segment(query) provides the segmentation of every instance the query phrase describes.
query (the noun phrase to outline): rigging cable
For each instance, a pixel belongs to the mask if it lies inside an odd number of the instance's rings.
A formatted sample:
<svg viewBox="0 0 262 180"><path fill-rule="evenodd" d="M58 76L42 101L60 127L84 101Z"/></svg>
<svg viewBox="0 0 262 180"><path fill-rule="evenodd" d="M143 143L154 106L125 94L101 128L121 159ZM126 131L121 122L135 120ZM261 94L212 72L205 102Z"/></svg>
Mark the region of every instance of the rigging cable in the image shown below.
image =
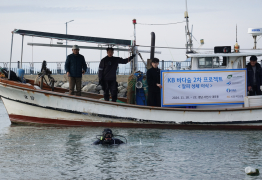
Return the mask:
<svg viewBox="0 0 262 180"><path fill-rule="evenodd" d="M172 47L167 47L153 46L138 45L135 46L142 47L152 47L157 48L172 49L179 49L183 50L187 48ZM191 49L200 50L214 50L214 48L203 48L199 49L197 48L193 48ZM240 49L243 50L253 50L251 51L256 50L262 50L260 49Z"/></svg>
<svg viewBox="0 0 262 180"><path fill-rule="evenodd" d="M160 48L173 49L187 49L185 48L171 47L166 47L152 46L138 45L135 46L142 47L149 47ZM209 48L208 50L210 50Z"/></svg>
<svg viewBox="0 0 262 180"><path fill-rule="evenodd" d="M171 25L175 24L184 23L186 21L182 21L182 22L171 23L159 24L152 24L142 23L138 23L136 24L145 25Z"/></svg>

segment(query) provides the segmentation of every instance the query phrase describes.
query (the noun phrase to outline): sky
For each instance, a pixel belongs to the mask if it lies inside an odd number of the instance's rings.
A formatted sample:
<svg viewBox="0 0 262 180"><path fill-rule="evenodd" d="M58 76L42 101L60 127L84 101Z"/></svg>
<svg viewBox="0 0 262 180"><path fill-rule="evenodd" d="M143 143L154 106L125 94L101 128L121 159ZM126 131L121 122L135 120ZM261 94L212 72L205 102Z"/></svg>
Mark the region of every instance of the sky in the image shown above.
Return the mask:
<svg viewBox="0 0 262 180"><path fill-rule="evenodd" d="M91 0L73 0L75 1L61 0L0 0L0 21L1 25L0 32L1 37L0 46L2 53L0 62L9 62L10 58L11 42L11 31L15 29L21 29L65 34L66 30L65 22L72 20L68 25L68 34L109 38L133 40L133 28L132 19L137 19L137 23L157 24L178 22L185 21L184 15L185 7L185 0L135 0L131 1L115 0L101 0L97 1ZM247 33L248 28L262 28L261 18L262 16L262 0L187 0L190 28L193 24L193 35L197 41L194 40L194 47L199 47L200 39L204 39L205 43L204 48L212 48L215 46L233 46L236 41L236 23L238 27L238 41L240 48L252 49L253 45L253 37ZM178 23L180 24L157 26L137 24L136 28L137 40L137 45L151 45L151 32L155 32L156 36L156 46L185 47L185 23ZM23 62L40 62L44 60L48 62L57 62L66 60L66 48L36 47L27 46L27 42L42 43L51 43L50 39L34 38L25 36L24 43ZM162 53L154 55L161 60L172 61L183 61L186 59L185 50L155 49ZM14 35L14 40L12 62L20 61L21 57L22 36L18 35ZM85 56L86 61L100 61L100 50L87 50L83 49L79 52ZM77 44L87 46L98 46L96 44L73 42L68 42L69 45ZM119 56L125 58L129 55L127 52L120 52ZM150 53L142 53L143 59L149 59ZM257 48L262 48L262 40L258 40ZM106 56L106 52L102 51L102 56ZM52 42L57 44L57 39ZM72 50L68 49L68 55ZM150 48L141 48L148 50Z"/></svg>

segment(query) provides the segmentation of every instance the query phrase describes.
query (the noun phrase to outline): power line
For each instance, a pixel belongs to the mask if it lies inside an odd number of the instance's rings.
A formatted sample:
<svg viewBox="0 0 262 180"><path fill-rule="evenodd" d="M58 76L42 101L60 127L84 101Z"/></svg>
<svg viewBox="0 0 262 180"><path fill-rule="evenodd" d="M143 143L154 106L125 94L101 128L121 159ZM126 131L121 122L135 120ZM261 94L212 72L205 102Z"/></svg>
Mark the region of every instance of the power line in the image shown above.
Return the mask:
<svg viewBox="0 0 262 180"><path fill-rule="evenodd" d="M186 22L184 21L180 22L172 23L158 24L152 24L142 23L138 23L136 24L145 25L169 25L181 23L182 23Z"/></svg>
<svg viewBox="0 0 262 180"><path fill-rule="evenodd" d="M139 45L135 45L138 47L152 47L156 48L171 49L180 49L183 50L188 48L173 47L167 47L155 46L151 46ZM214 48L192 48L195 50L214 50ZM262 49L239 49L242 50L254 50L254 51L258 50L262 50Z"/></svg>
<svg viewBox="0 0 262 180"><path fill-rule="evenodd" d="M142 47L149 47L160 48L173 49L186 49L186 48L172 47L167 47L153 46L149 46L141 45L137 45L135 46ZM213 48L211 49L212 48L208 48L206 49L201 49L204 50L213 50Z"/></svg>

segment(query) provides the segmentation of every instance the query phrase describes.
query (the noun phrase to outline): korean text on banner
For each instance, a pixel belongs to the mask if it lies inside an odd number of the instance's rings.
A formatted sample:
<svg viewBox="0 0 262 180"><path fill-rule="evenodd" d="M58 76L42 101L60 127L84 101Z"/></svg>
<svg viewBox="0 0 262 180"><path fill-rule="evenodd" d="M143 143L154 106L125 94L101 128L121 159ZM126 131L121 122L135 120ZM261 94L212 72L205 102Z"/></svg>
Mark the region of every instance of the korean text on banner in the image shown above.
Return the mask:
<svg viewBox="0 0 262 180"><path fill-rule="evenodd" d="M162 107L183 106L215 105L230 104L244 104L244 98L246 95L247 86L246 83L246 69L224 69L222 70L194 70L184 71L178 70L166 71L161 71L161 85L162 83L161 101Z"/></svg>

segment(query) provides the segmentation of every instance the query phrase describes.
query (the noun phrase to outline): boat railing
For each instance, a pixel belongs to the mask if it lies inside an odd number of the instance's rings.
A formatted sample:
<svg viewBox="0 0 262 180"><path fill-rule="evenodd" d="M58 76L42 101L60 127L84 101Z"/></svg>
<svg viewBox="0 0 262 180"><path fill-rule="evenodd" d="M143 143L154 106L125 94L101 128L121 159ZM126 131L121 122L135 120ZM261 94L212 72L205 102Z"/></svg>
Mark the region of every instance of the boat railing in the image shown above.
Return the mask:
<svg viewBox="0 0 262 180"><path fill-rule="evenodd" d="M166 61L162 60L159 65L159 67L163 70L173 70L171 69L177 70L181 70L186 69L191 66L189 61ZM41 71L41 68L42 62L23 62L22 67L25 71L26 76L27 75L34 75L39 74L37 73ZM47 68L49 68L52 72L52 74L65 74L65 70L64 65L65 67L65 62L47 62ZM86 74L92 75L96 75L98 72L98 68L100 61L90 61L85 63L87 63L87 70ZM117 72L118 75L130 75L131 73L131 68L130 64L119 64L119 66ZM20 62L18 61L16 62L12 62L11 65L11 69L12 71L16 72L19 67L20 69ZM139 60L138 65L138 70L144 73L146 73L146 68L143 62ZM0 67L5 68L9 70L9 62L0 62Z"/></svg>

